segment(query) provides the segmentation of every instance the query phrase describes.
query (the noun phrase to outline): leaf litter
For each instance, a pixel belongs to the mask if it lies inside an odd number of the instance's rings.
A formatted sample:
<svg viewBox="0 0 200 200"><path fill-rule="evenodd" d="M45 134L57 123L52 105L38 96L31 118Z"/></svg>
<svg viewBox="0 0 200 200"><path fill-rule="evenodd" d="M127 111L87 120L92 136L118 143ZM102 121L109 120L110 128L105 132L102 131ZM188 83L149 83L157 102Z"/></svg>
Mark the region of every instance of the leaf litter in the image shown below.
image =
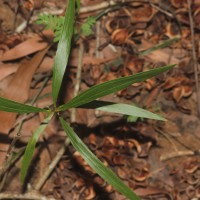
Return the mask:
<svg viewBox="0 0 200 200"><path fill-rule="evenodd" d="M93 34L80 40L84 45L84 52L80 90L83 91L93 85L118 77L130 75L168 64L179 64L174 70L158 76L143 83L135 84L115 94L107 96L104 100L147 107L150 111L158 113L167 118L168 122L158 122L150 120L138 119L134 122L127 122L126 116L121 116L100 111L95 111L80 109L76 111L76 130L93 152L107 165L111 166L114 171L143 199L199 199L199 187L199 120L197 116L196 99L197 93L195 87L193 64L191 53L191 35L187 1L178 1L170 0L168 4L156 0L149 3L145 1L137 2L128 2L104 15L93 27ZM10 21L4 19L4 24L0 27L0 31L5 40L1 39L0 74L1 96L22 102L31 101L41 87L45 76L51 76L52 65L55 52L55 46L45 49L50 43L41 36L41 27L30 20L26 30L17 36L13 33L6 34L9 28L12 33L14 17L12 8L18 5L15 1L11 6L3 2L1 9L5 9L11 16ZM57 199L114 199L119 200L123 198L101 179L95 173L69 145L67 150L52 174L45 183L40 191L43 195ZM51 125L42 138L36 152L32 178L28 181L35 185L56 154L64 140L64 135L55 118ZM4 166L6 153L17 131L13 126L21 119L18 115L1 112L0 121L0 167ZM48 0L38 6L37 1L33 1L30 5L23 1L17 14L16 27L20 25L22 20L28 20L30 10L36 5L36 10L31 13L33 19L39 13L55 11L65 7L65 1ZM74 89L75 78L78 61L78 47L73 47L70 60L70 72L64 79L62 101L66 102L69 98ZM43 116L33 116L27 118L23 125L21 139L20 137L15 148L16 153L26 143L34 128L43 120ZM95 1L85 0L80 2L86 11L92 8L92 12L86 12L79 14L81 22L89 16L97 14L103 7L105 2L101 0ZM8 176L6 181L2 185L0 194L9 194L15 191L21 191L17 176ZM42 107L48 106L52 103L50 99L51 91L51 78L44 87L43 91L35 103ZM192 9L194 28L198 30L199 2L192 1ZM167 47L152 50L151 48L177 36L181 38ZM20 166L19 161L10 167L9 174L16 172ZM52 33L43 32L43 36L52 38ZM147 55L141 55L143 50L151 50ZM195 40L199 40L198 31L195 34ZM70 118L70 113L66 113L66 118ZM4 174L0 174L1 180Z"/></svg>

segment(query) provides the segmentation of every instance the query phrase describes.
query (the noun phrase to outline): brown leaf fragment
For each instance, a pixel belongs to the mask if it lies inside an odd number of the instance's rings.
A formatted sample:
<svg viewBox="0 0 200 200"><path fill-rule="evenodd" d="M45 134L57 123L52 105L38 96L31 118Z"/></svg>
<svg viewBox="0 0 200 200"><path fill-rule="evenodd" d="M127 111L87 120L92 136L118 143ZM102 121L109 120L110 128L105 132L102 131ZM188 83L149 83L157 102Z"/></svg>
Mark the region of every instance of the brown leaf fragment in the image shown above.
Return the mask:
<svg viewBox="0 0 200 200"><path fill-rule="evenodd" d="M133 9L131 13L131 16L130 16L133 23L140 22L149 22L154 16L157 12L157 10L153 8L150 4L141 4L142 5L137 8L138 9Z"/></svg>
<svg viewBox="0 0 200 200"><path fill-rule="evenodd" d="M93 187L91 186L89 186L85 191L85 195L84 199L87 200L91 200L95 198L96 194Z"/></svg>
<svg viewBox="0 0 200 200"><path fill-rule="evenodd" d="M112 33L111 37L112 43L115 45L121 45L125 43L128 37L128 30L126 29L117 29Z"/></svg>
<svg viewBox="0 0 200 200"><path fill-rule="evenodd" d="M5 78L11 74L15 73L17 70L19 65L17 64L10 64L12 63L7 64L0 62L0 80L4 79Z"/></svg>
<svg viewBox="0 0 200 200"><path fill-rule="evenodd" d="M178 86L180 87L176 87L173 91L173 98L174 98L176 102L178 102L184 97L189 97L192 93L192 88L189 86Z"/></svg>
<svg viewBox="0 0 200 200"><path fill-rule="evenodd" d="M160 194L165 194L168 192L164 190L163 189L151 187L149 186L150 187L143 188L139 188L134 190L134 192L138 195L142 197L144 197Z"/></svg>
<svg viewBox="0 0 200 200"><path fill-rule="evenodd" d="M0 57L0 61L6 61L18 59L26 56L41 50L47 47L48 46L48 42L46 41L44 41L44 39L37 35L38 36L36 36L25 41L11 49L7 51L2 55ZM52 38L53 35L51 31L45 31L44 34L44 36L48 38Z"/></svg>
<svg viewBox="0 0 200 200"><path fill-rule="evenodd" d="M181 8L185 7L186 9L187 5L187 0L171 0L171 4L175 7L177 8Z"/></svg>
<svg viewBox="0 0 200 200"><path fill-rule="evenodd" d="M22 62L13 78L9 83L5 90L4 94L4 98L7 98L22 103L28 100L28 96L30 84L32 79L32 77L37 67L38 67L42 60L48 49L47 48L42 51L38 52L31 60L26 60ZM16 113L12 113L3 111L0 111L0 132L3 133L7 134L9 131L13 126L15 122L15 119L17 115ZM2 152L0 159L0 166L1 166L5 159L6 153L8 149L9 145L7 144L5 145L1 143L3 141L0 141L0 146L4 145L3 151L4 150L5 151L4 155Z"/></svg>
<svg viewBox="0 0 200 200"><path fill-rule="evenodd" d="M138 156L140 158L144 158L148 157L150 149L152 146L152 142L148 142L146 143L141 145L142 150L141 151Z"/></svg>
<svg viewBox="0 0 200 200"><path fill-rule="evenodd" d="M133 175L134 179L139 182L145 181L148 177L149 175L149 170L146 168L142 168L144 169L141 169L138 175Z"/></svg>
<svg viewBox="0 0 200 200"><path fill-rule="evenodd" d="M170 89L179 84L180 84L180 80L176 78L172 77L168 77L164 85L163 86L164 89L166 90Z"/></svg>
<svg viewBox="0 0 200 200"><path fill-rule="evenodd" d="M199 164L197 159L194 159L192 160L188 163L184 166L186 167L184 167L186 172L190 174L192 174L199 168Z"/></svg>
<svg viewBox="0 0 200 200"><path fill-rule="evenodd" d="M182 93L182 87L176 87L173 91L173 97L176 102L179 102L183 96Z"/></svg>

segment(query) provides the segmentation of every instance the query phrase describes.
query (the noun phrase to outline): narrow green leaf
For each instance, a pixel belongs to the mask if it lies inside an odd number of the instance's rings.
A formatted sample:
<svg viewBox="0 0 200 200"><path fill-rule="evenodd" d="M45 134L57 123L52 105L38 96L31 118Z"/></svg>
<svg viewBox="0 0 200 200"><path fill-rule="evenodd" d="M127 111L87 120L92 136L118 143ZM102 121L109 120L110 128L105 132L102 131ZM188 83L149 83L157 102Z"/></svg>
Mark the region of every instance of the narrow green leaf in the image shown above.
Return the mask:
<svg viewBox="0 0 200 200"><path fill-rule="evenodd" d="M32 159L35 147L36 144L39 138L39 137L44 131L48 124L48 123L51 119L53 115L53 113L51 113L47 118L46 117L37 129L36 129L31 138L29 141L24 154L22 162L20 178L23 183L27 174L28 169Z"/></svg>
<svg viewBox="0 0 200 200"><path fill-rule="evenodd" d="M94 86L78 95L71 100L67 103L58 107L57 111L62 111L73 107L77 107L84 104L88 103L95 100L96 99L109 94L116 92L125 88L133 84L134 83L141 82L152 77L157 75L167 70L171 69L176 65L171 65L163 67L153 69L148 71L139 73L134 75L129 76L116 79Z"/></svg>
<svg viewBox="0 0 200 200"><path fill-rule="evenodd" d="M81 2L80 0L76 0L77 11L79 14L80 10L80 8L81 4L80 6Z"/></svg>
<svg viewBox="0 0 200 200"><path fill-rule="evenodd" d="M120 103L115 103L103 101L94 101L87 104L80 106L82 108L90 108L99 110L109 112L116 113L120 114L133 116L137 117L153 119L157 120L166 121L166 119L158 115L153 113L146 110L133 105L129 105Z"/></svg>
<svg viewBox="0 0 200 200"><path fill-rule="evenodd" d="M151 53L152 52L162 48L168 47L169 46L175 42L176 42L181 39L180 38L180 37L174 37L176 38L169 39L165 41L160 44L154 46L146 50L140 52L139 55L143 55L143 56Z"/></svg>
<svg viewBox="0 0 200 200"><path fill-rule="evenodd" d="M7 99L0 97L0 110L10 112L20 113L20 114L36 112L48 112L48 110L32 106L27 105L20 103Z"/></svg>
<svg viewBox="0 0 200 200"><path fill-rule="evenodd" d="M70 52L71 43L73 32L74 21L75 9L75 0L72 0L68 1L68 6L66 12L64 24L62 32L61 38L58 44L58 48L56 54L53 67L53 77L52 88L52 92L54 104L55 106L59 92L64 74L68 61L69 56Z"/></svg>
<svg viewBox="0 0 200 200"><path fill-rule="evenodd" d="M127 186L116 176L114 172L103 164L88 148L77 135L70 126L66 123L62 117L60 117L60 120L63 127L72 144L75 148L90 166L92 168L105 180L111 185L118 191L131 200L139 200L139 197Z"/></svg>

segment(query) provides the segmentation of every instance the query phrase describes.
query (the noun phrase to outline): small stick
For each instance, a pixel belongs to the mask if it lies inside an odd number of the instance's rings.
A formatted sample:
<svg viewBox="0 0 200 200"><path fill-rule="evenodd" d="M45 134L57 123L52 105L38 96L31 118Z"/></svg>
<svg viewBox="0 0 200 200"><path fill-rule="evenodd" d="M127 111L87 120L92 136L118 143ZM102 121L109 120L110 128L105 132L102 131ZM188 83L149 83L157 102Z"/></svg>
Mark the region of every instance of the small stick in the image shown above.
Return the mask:
<svg viewBox="0 0 200 200"><path fill-rule="evenodd" d="M96 58L99 58L100 56L100 51L98 49L100 45L100 21L97 21L96 24L96 47L95 52L96 50L95 55L96 53Z"/></svg>
<svg viewBox="0 0 200 200"><path fill-rule="evenodd" d="M188 150L181 150L183 151L172 152L168 154L162 155L160 158L161 161L165 161L170 159L179 157L184 156L192 156L196 155L196 153L192 151Z"/></svg>
<svg viewBox="0 0 200 200"><path fill-rule="evenodd" d="M78 60L78 64L75 83L74 93L74 97L77 96L80 88L81 78L82 61L83 60L84 48L84 46L82 40L80 43L79 51ZM76 108L72 108L71 111L70 119L72 123L76 121Z"/></svg>
<svg viewBox="0 0 200 200"><path fill-rule="evenodd" d="M56 200L56 199L52 197L48 197L35 193L30 193L20 194L6 193L2 193L1 192L0 197L1 200L5 199L5 200L9 199L13 200L14 199L19 200L17 199L22 200L24 200L22 199L27 200Z"/></svg>
<svg viewBox="0 0 200 200"><path fill-rule="evenodd" d="M155 130L162 135L164 136L162 137L165 137L169 142L169 144L170 142L173 148L174 148L175 152L178 152L178 150L176 146L169 136L168 135L168 134L163 132L163 131L156 127Z"/></svg>
<svg viewBox="0 0 200 200"><path fill-rule="evenodd" d="M196 54L195 44L194 33L194 25L192 16L191 7L191 1L189 0L187 0L188 8L189 19L190 25L191 36L192 48L192 56L194 64L193 63L194 71L195 80L197 96L196 95L197 104L197 108L198 116L200 119L200 94L199 90L198 73L198 64Z"/></svg>
<svg viewBox="0 0 200 200"><path fill-rule="evenodd" d="M70 144L70 141L67 137L63 146L62 146L53 160L50 164L47 169L45 169L44 175L41 177L35 186L34 189L39 190L40 190L48 178L49 176L52 172L62 157L65 152L66 147Z"/></svg>

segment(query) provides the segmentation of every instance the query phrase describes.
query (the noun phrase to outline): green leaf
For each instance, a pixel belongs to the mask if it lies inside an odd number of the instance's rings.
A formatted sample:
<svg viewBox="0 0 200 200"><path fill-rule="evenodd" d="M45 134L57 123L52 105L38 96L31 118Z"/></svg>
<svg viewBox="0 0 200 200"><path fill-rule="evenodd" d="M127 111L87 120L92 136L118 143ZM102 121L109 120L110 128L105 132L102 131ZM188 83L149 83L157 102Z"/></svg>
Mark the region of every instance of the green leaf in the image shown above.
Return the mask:
<svg viewBox="0 0 200 200"><path fill-rule="evenodd" d="M99 110L109 112L116 113L120 114L133 116L137 117L153 119L158 120L165 121L167 120L158 115L153 113L146 110L133 105L129 105L125 104L108 102L104 101L94 101L87 104L80 106L82 108L90 108Z"/></svg>
<svg viewBox="0 0 200 200"><path fill-rule="evenodd" d="M180 41L180 37L174 37L176 38L169 39L165 41L160 44L154 46L146 50L140 52L139 55L143 55L143 56L151 53L152 52L165 47L169 46L173 43L178 41L179 39Z"/></svg>
<svg viewBox="0 0 200 200"><path fill-rule="evenodd" d="M75 9L75 0L71 0L69 1L68 2L68 6L66 12L64 24L63 26L61 38L58 44L58 48L56 54L53 67L53 73L52 92L54 104L55 107L56 103L61 85L65 70L67 65L70 52L71 43L73 32L74 21Z"/></svg>
<svg viewBox="0 0 200 200"><path fill-rule="evenodd" d="M157 75L167 70L171 69L176 65L171 65L167 66L153 69L148 71L129 76L116 79L94 86L78 95L71 100L67 103L58 107L56 111L62 111L70 108L77 107L95 100L96 99L112 93L116 92L125 88L133 84L134 83L141 82L152 77Z"/></svg>
<svg viewBox="0 0 200 200"><path fill-rule="evenodd" d="M10 112L20 113L20 114L36 112L48 112L50 111L40 108L39 108L32 106L27 105L20 103L7 99L0 97L0 110Z"/></svg>
<svg viewBox="0 0 200 200"><path fill-rule="evenodd" d="M60 120L63 127L72 144L75 148L89 165L93 169L105 180L111 185L118 191L131 200L139 200L139 197L127 186L116 176L114 172L103 164L88 148L77 135L70 126L66 123L62 117L60 117Z"/></svg>
<svg viewBox="0 0 200 200"><path fill-rule="evenodd" d="M93 34L92 27L96 22L96 21L95 17L91 16L89 16L86 21L85 21L81 27L81 33L82 31L83 35L88 36L92 34Z"/></svg>
<svg viewBox="0 0 200 200"><path fill-rule="evenodd" d="M79 14L80 10L80 8L81 4L80 6L81 2L80 4L81 0L76 0L77 11Z"/></svg>
<svg viewBox="0 0 200 200"><path fill-rule="evenodd" d="M51 113L47 118L46 117L37 129L36 129L31 138L29 141L24 154L22 162L20 178L23 183L27 174L28 169L32 159L35 147L36 144L39 138L39 137L44 131L48 124L48 123L51 119L53 115L53 113Z"/></svg>

